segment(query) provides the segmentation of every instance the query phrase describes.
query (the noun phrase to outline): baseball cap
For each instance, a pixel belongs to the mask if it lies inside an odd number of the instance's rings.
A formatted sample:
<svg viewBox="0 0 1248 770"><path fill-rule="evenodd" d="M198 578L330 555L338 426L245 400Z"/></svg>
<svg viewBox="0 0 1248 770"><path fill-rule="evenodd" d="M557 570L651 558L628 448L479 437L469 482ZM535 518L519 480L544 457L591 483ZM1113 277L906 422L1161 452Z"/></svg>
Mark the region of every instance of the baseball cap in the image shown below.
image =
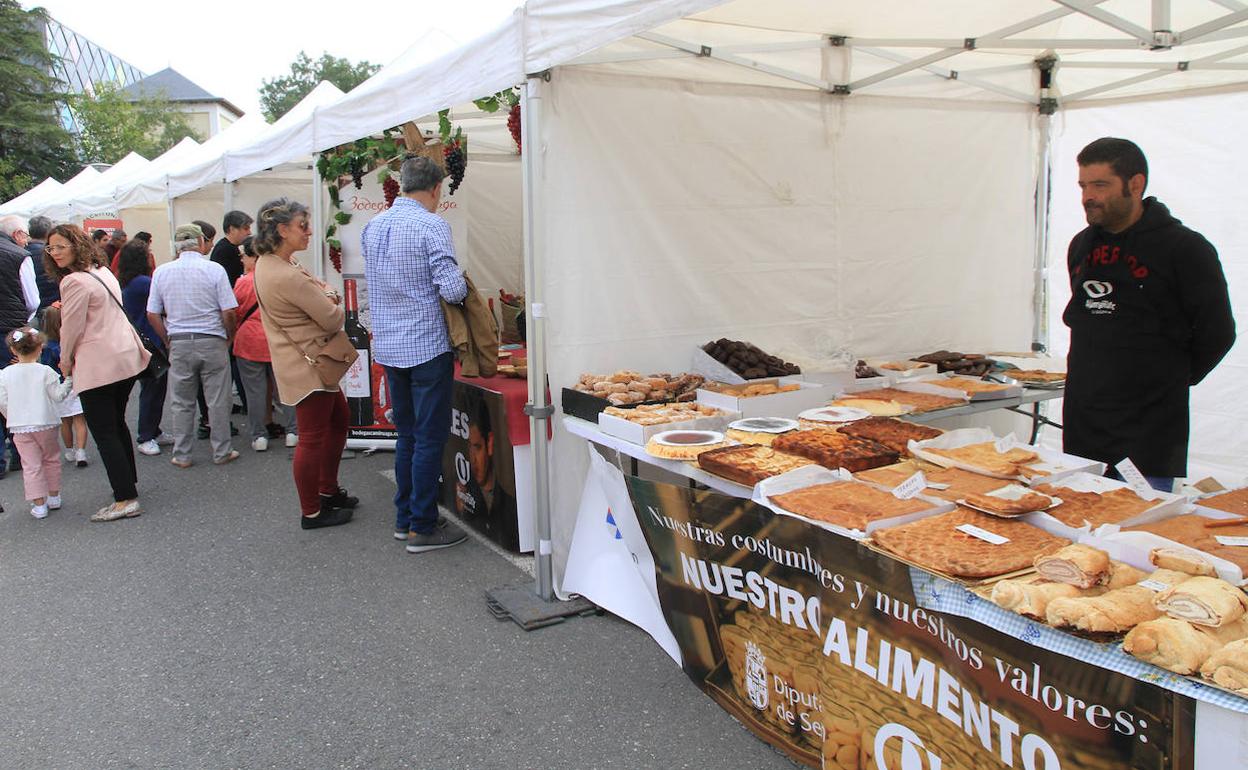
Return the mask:
<svg viewBox="0 0 1248 770"><path fill-rule="evenodd" d="M199 226L194 224L185 224L177 226L174 236L174 241L181 241L204 237L203 232Z"/></svg>

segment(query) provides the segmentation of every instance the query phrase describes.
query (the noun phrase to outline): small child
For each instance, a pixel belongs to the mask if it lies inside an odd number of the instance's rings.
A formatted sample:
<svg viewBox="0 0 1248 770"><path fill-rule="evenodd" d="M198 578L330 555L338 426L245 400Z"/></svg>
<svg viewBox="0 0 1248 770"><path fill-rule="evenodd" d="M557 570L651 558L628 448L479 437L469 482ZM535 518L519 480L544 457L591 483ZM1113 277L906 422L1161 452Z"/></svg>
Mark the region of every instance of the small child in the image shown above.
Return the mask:
<svg viewBox="0 0 1248 770"><path fill-rule="evenodd" d="M66 448L64 455L66 461L75 463L79 468L88 466L86 447L88 428L78 394L72 392L58 407L61 418L61 437ZM61 325L60 302L54 302L43 311L41 326L47 340L40 361L59 373L60 355L59 339Z"/></svg>
<svg viewBox="0 0 1248 770"><path fill-rule="evenodd" d="M46 517L49 511L61 508L61 468L58 454L57 429L60 422L58 406L72 390L72 377L62 382L57 372L38 362L44 347L44 335L31 327L23 327L8 334L5 341L19 362L0 370L0 412L4 413L21 458L26 499L32 502L31 514L38 519Z"/></svg>

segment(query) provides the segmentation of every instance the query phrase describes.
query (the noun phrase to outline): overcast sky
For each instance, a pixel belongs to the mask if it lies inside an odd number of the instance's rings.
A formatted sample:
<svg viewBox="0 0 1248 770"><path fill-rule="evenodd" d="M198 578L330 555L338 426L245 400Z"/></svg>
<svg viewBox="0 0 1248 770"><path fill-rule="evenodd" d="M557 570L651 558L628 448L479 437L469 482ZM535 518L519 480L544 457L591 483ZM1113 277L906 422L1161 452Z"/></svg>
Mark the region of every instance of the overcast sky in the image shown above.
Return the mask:
<svg viewBox="0 0 1248 770"><path fill-rule="evenodd" d="M245 112L259 112L258 90L264 81L287 73L300 49L316 59L323 51L355 61L364 60L383 65L397 57L428 29L440 29L455 40L471 39L477 30L491 28L522 0L401 0L397 2L269 2L265 0L215 0L191 3L184 0L47 0L40 2L23 1L23 7L43 6L58 21L150 75L170 66L215 95L228 99Z"/></svg>

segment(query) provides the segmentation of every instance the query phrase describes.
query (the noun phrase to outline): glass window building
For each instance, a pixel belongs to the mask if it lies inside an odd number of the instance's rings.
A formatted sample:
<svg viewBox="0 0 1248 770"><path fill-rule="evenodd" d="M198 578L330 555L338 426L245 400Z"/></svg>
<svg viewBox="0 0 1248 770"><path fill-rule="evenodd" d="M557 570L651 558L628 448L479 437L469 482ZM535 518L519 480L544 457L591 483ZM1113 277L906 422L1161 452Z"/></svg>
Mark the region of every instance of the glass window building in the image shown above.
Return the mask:
<svg viewBox="0 0 1248 770"><path fill-rule="evenodd" d="M53 66L53 74L63 82L68 90L74 93L90 93L95 83L106 81L113 82L123 88L143 79L146 75L137 68L78 33L49 17L46 25L45 36L48 51L59 59ZM61 105L60 111L63 124L71 133L79 133L75 117L68 105Z"/></svg>

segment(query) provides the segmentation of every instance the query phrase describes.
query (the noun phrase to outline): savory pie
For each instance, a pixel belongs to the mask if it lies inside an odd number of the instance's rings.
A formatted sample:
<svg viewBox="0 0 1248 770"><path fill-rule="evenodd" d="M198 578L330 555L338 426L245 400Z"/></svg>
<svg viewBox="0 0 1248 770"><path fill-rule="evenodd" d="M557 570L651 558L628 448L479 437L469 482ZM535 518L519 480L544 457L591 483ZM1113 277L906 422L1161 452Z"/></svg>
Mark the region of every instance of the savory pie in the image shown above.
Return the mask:
<svg viewBox="0 0 1248 770"><path fill-rule="evenodd" d="M1194 514L1187 514L1156 522L1126 528L1124 531L1146 531L1159 535L1175 542L1231 562L1237 565L1243 570L1248 571L1248 548L1222 545L1215 538L1219 536L1248 537L1248 524L1211 528L1206 526L1210 519Z"/></svg>
<svg viewBox="0 0 1248 770"><path fill-rule="evenodd" d="M960 506L953 511L875 532L873 539L877 545L919 566L957 577L972 578L988 578L1031 567L1035 557L1069 544L1069 540L1051 535L1036 527L1017 519L1001 519ZM996 545L959 530L966 523L1008 539L1004 544Z"/></svg>
<svg viewBox="0 0 1248 770"><path fill-rule="evenodd" d="M1069 488L1046 484L1036 485L1035 490L1061 499L1062 503L1046 512L1069 526L1080 528L1088 524L1094 528L1104 524L1117 524L1149 509L1158 503L1142 498L1129 488L1121 488L1103 493L1077 491Z"/></svg>
<svg viewBox="0 0 1248 770"><path fill-rule="evenodd" d="M990 494L972 493L965 494L964 500L967 504L985 512L1004 517L1017 516L1032 512L1043 510L1052 504L1052 499L1045 495L1029 492L1015 499L1006 498Z"/></svg>
<svg viewBox="0 0 1248 770"><path fill-rule="evenodd" d="M907 448L909 440L920 441L937 437L943 433L940 429L885 417L871 417L839 426L838 431L844 434L877 442L897 452L903 456L909 456Z"/></svg>
<svg viewBox="0 0 1248 770"><path fill-rule="evenodd" d="M916 393L893 388L880 388L855 392L846 398L871 399L896 402L909 407L915 412L925 412L955 406L964 405L965 400L924 393Z"/></svg>
<svg viewBox="0 0 1248 770"><path fill-rule="evenodd" d="M672 460L692 461L705 452L727 446L728 442L720 436L721 440L711 443L695 442L696 437L709 435L705 432L690 431L679 434L676 438L677 442L681 436L687 436L691 439L689 443L675 443L670 439L666 444L657 437L651 438L645 447L646 452L655 457Z"/></svg>
<svg viewBox="0 0 1248 770"><path fill-rule="evenodd" d="M974 468L988 474L1011 478L1023 475L1020 466L1040 458L1035 452L1018 447L1002 452L997 449L995 443L990 441L949 449L927 448L925 452L952 460Z"/></svg>
<svg viewBox="0 0 1248 770"><path fill-rule="evenodd" d="M874 416L897 416L909 412L910 408L894 400L867 398L850 396L837 399L831 402L831 406L852 408L863 410Z"/></svg>
<svg viewBox="0 0 1248 770"><path fill-rule="evenodd" d="M798 468L814 464L811 460L778 451L771 447L756 445L735 445L712 450L697 455L698 466L709 472L722 477L751 487L763 480Z"/></svg>
<svg viewBox="0 0 1248 770"><path fill-rule="evenodd" d="M961 391L968 394L997 392L1008 390L1010 386L1003 384L990 382L982 380L963 377L953 377L940 381L935 381L930 384Z"/></svg>
<svg viewBox="0 0 1248 770"><path fill-rule="evenodd" d="M947 489L926 488L924 494L940 498L951 502L965 498L968 494L985 493L1001 488L1004 484L1001 479L987 476L956 468L944 468L926 463L921 464L912 461L856 473L857 478L890 487L896 487L921 469L929 483L948 485Z"/></svg>
<svg viewBox="0 0 1248 770"><path fill-rule="evenodd" d="M1068 378L1065 372L1050 372L1042 370L1010 370L1003 373L1006 375L1018 381L1026 383L1052 383L1063 382Z"/></svg>
<svg viewBox="0 0 1248 770"><path fill-rule="evenodd" d="M930 504L916 498L901 500L889 493L861 483L844 481L821 484L770 497L772 502L790 512L850 529L863 531L870 521L917 513L930 508Z"/></svg>
<svg viewBox="0 0 1248 770"><path fill-rule="evenodd" d="M1248 487L1239 489L1222 493L1199 500L1199 505L1248 517Z"/></svg>
<svg viewBox="0 0 1248 770"><path fill-rule="evenodd" d="M798 431L778 437L772 444L773 449L807 458L829 469L844 468L852 472L892 464L898 460L898 452L876 442L858 438L830 429L824 428Z"/></svg>

